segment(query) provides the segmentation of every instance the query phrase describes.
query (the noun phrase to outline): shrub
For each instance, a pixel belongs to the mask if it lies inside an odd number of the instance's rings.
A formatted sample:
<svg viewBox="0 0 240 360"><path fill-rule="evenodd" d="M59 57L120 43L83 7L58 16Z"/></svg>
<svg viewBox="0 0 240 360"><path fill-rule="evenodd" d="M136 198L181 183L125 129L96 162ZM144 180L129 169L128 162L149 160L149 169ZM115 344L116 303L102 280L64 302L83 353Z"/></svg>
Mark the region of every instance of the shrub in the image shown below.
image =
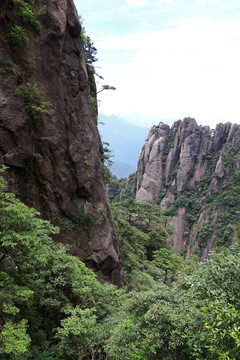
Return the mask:
<svg viewBox="0 0 240 360"><path fill-rule="evenodd" d="M20 15L24 24L28 24L31 25L34 30L37 34L39 34L41 29L41 25L39 21L37 19L35 14L32 9L30 4L26 3L24 3L20 10Z"/></svg>
<svg viewBox="0 0 240 360"><path fill-rule="evenodd" d="M45 102L43 96L38 88L36 84L32 84L28 82L28 83L24 84L20 84L16 90L16 94L24 99L26 109L30 118L33 122L39 121L40 119L43 114L50 115L48 116L53 115L54 111L51 108L51 103L47 102Z"/></svg>
<svg viewBox="0 0 240 360"><path fill-rule="evenodd" d="M20 43L28 43L29 41L29 39L26 33L26 30L21 26L14 24L13 26L12 24L8 33L8 37L11 44L15 46L19 44Z"/></svg>

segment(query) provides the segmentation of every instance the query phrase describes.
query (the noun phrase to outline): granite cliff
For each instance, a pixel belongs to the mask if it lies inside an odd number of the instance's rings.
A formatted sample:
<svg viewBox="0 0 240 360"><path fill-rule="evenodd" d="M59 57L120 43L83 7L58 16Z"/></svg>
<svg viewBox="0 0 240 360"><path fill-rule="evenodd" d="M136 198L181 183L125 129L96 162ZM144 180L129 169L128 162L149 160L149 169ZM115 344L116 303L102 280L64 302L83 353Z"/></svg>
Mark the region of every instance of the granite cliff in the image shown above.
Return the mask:
<svg viewBox="0 0 240 360"><path fill-rule="evenodd" d="M123 267L123 260L107 196L102 167L103 149L96 122L96 92L94 79L86 64L82 36L82 30L74 4L72 0L43 0L34 2L33 10L29 11L27 3L13 0L5 0L0 2L0 163L7 165L9 169L6 174L9 184L9 190L15 193L24 203L39 210L44 218L52 219L61 229L60 241L69 245L71 252L82 260L97 273L100 280L122 285L126 283Z"/></svg>
<svg viewBox="0 0 240 360"><path fill-rule="evenodd" d="M215 130L197 125L195 119L186 118L182 121L176 121L171 128L167 125L162 123L151 128L146 142L139 156L137 177L136 200L140 202L158 203L172 219L170 222L173 226L176 232L172 237L173 247L176 251L182 251L187 257L195 251L200 250L200 258L206 258L215 245L220 246L228 246L236 239L235 225L240 219L240 168L240 127L236 124L227 123L217 125Z"/></svg>

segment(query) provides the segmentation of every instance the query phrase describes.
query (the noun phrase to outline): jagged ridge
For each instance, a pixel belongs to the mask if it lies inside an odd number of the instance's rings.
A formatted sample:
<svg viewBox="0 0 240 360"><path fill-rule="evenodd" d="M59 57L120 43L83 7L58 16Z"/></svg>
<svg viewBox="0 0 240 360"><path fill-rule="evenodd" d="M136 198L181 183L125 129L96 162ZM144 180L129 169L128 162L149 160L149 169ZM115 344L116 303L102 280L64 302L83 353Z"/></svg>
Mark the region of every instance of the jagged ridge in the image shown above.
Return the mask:
<svg viewBox="0 0 240 360"><path fill-rule="evenodd" d="M137 187L136 200L140 202L160 203L166 214L173 216L171 223L176 231L173 237L173 246L175 250L182 251L188 256L200 248L200 255L203 259L208 256L209 251L213 249L215 244L219 246L227 246L235 240L235 223L240 220L239 206L240 200L239 195L240 187L239 183L240 175L239 167L240 161L240 129L238 125L229 123L217 125L215 130L197 125L195 119L186 118L182 121L176 121L171 128L167 125L162 123L151 128L145 145L139 156L137 176Z"/></svg>

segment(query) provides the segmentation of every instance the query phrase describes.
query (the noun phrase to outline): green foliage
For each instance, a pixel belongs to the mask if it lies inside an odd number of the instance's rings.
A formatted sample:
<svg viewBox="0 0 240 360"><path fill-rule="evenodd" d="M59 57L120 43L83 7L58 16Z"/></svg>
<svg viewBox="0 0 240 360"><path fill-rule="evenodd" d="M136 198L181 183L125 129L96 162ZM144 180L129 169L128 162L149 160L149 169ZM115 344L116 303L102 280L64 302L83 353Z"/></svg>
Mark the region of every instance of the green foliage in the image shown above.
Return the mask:
<svg viewBox="0 0 240 360"><path fill-rule="evenodd" d="M201 207L201 205L195 194L194 189L190 188L186 188L183 195L178 198L164 213L167 216L173 216L177 214L178 207L179 208L183 208L183 207L187 208L188 212L186 216L186 220L188 221L188 225L190 228L197 219L200 213Z"/></svg>
<svg viewBox="0 0 240 360"><path fill-rule="evenodd" d="M157 204L160 204L162 199L167 195L168 189L166 188L160 192L157 202Z"/></svg>
<svg viewBox="0 0 240 360"><path fill-rule="evenodd" d="M162 160L163 165L167 164L166 163L167 157L170 151L174 146L174 136L171 128L167 136L166 137L167 143L164 154Z"/></svg>
<svg viewBox="0 0 240 360"><path fill-rule="evenodd" d="M33 9L30 3L24 2L20 2L23 4L20 6L20 10L19 13L22 19L24 25L28 24L32 26L32 27L38 35L40 32L41 26L39 21L37 20L36 16L33 11ZM16 3L16 0L15 1ZM19 1L18 2L19 4Z"/></svg>
<svg viewBox="0 0 240 360"><path fill-rule="evenodd" d="M236 244L223 252L213 255L209 260L199 264L192 261L186 263L177 255L167 248L166 241L171 230L164 225L165 218L160 214L160 207L145 203L139 204L132 199L122 203L113 203L113 211L126 260L126 267L131 287L137 290L126 293L110 285L100 285L91 270L87 269L81 261L67 253L64 246L53 242L49 235L58 233L58 229L48 222L39 218L39 213L19 202L14 195L7 192L5 180L0 176L0 357L4 360L91 360L127 360L131 359L148 360L162 359L167 360L239 360L240 336L240 301L239 296L240 276L240 246ZM84 219L84 214L79 214L78 222L82 225L86 222L94 223L96 219L90 215ZM178 277L172 282L163 283L165 270L173 276L178 270Z"/></svg>
<svg viewBox="0 0 240 360"><path fill-rule="evenodd" d="M79 20L81 24L82 28L80 33L80 37L82 40L84 49L85 57L89 79L89 83L90 99L92 104L93 112L97 122L98 118L98 107L97 94L105 90L115 90L117 89L113 86L107 85L102 85L100 90L98 92L96 89L95 78L93 77L97 76L99 79L104 80L104 78L96 72L96 66L94 65L98 60L97 56L97 52L98 52L92 40L87 34L85 29L83 26L83 18L79 15ZM104 169L105 175L108 176L106 169Z"/></svg>
<svg viewBox="0 0 240 360"><path fill-rule="evenodd" d="M31 155L33 155L33 158L34 156L37 160L38 158L41 162L43 160L43 156L39 153L35 153Z"/></svg>
<svg viewBox="0 0 240 360"><path fill-rule="evenodd" d="M109 148L110 144L106 142L103 142L103 153L101 157L102 163L103 172L104 176L104 181L105 179L106 184L109 184L111 180L111 174L110 169L109 169L113 162L112 161L113 156L112 152Z"/></svg>
<svg viewBox="0 0 240 360"><path fill-rule="evenodd" d="M58 347L59 347L59 352L61 357L70 356L76 356L76 353L80 359L85 355L87 355L87 350L91 344L92 340L94 337L94 333L96 330L96 317L93 313L95 309L82 309L78 306L72 309L68 308L64 309L64 313L69 316L65 319L61 320L61 327L57 328L56 338L60 340Z"/></svg>
<svg viewBox="0 0 240 360"><path fill-rule="evenodd" d="M88 169L90 167L90 163L88 159L87 160L87 156L84 156L84 161L83 161L85 169Z"/></svg>
<svg viewBox="0 0 240 360"><path fill-rule="evenodd" d="M240 269L239 262L239 246L237 243L228 253L221 253L214 256L207 262L201 265L198 270L191 279L192 283L192 292L201 305L196 316L196 323L198 331L191 333L188 342L193 347L193 352L198 359L238 359L240 342L239 334L240 312L240 303L238 293L240 283L239 273Z"/></svg>
<svg viewBox="0 0 240 360"><path fill-rule="evenodd" d="M6 322L0 334L0 343L1 345L0 350L0 354L7 354L12 357L17 359L21 358L21 355L27 352L30 345L31 340L28 334L26 333L27 329L27 320L22 320L18 323L14 323L10 320L10 321Z"/></svg>
<svg viewBox="0 0 240 360"><path fill-rule="evenodd" d="M36 6L35 2L31 0L27 1L17 0L13 0L13 2L17 8L17 13L16 11L17 16L14 17L14 21L10 20L9 29L7 35L9 43L13 48L21 44L28 44L30 40L28 30L29 28L33 29L36 33L40 35L41 25L38 19L45 11L46 6Z"/></svg>
<svg viewBox="0 0 240 360"><path fill-rule="evenodd" d="M115 202L117 202L124 201L130 198L134 198L135 199L137 188L137 173L133 173L128 176L128 178L123 178L119 180L113 179L111 179L111 181L109 185L111 189L111 191L114 191L114 196L112 200L110 201Z"/></svg>
<svg viewBox="0 0 240 360"><path fill-rule="evenodd" d="M20 43L25 43L25 44L29 42L29 39L27 35L26 31L22 26L14 24L12 24L8 32L8 36L9 40L12 45L17 45Z"/></svg>
<svg viewBox="0 0 240 360"><path fill-rule="evenodd" d="M153 261L156 265L158 267L164 270L165 274L164 283L167 283L168 279L168 272L172 272L173 277L179 268L180 270L182 263L183 265L183 259L179 256L173 253L172 249L163 248L162 249L154 251L153 254Z"/></svg>
<svg viewBox="0 0 240 360"><path fill-rule="evenodd" d="M130 197L127 201L116 203L112 203L112 211L117 227L120 242L124 256L125 262L125 270L127 273L130 286L137 290L150 289L158 278L163 276L163 272L159 272L153 260L153 252L167 246L167 240L172 231L171 227L165 225L166 218L161 214L161 210L159 206L146 203L139 203ZM150 266L152 271L148 273ZM149 264L151 261L151 267Z"/></svg>
<svg viewBox="0 0 240 360"><path fill-rule="evenodd" d="M183 336L187 325L189 329L192 325L192 317L191 310L187 306L188 297L184 298L181 292L177 294L176 290L170 288L165 285L162 285L152 290L130 293L124 306L125 316L112 335L107 346L108 351L111 359L119 359L123 360L134 359L149 359L147 360L162 359L166 360L175 359L190 359L188 348Z"/></svg>
<svg viewBox="0 0 240 360"><path fill-rule="evenodd" d="M38 19L39 16L45 13L46 6L35 6L34 2L31 0L27 1L19 0L13 0L14 3L18 5L19 9L18 13L24 25L30 25L37 34L39 34L41 29L41 25Z"/></svg>
<svg viewBox="0 0 240 360"><path fill-rule="evenodd" d="M89 79L88 84L90 96L90 100L92 105L93 112L97 123L98 115L98 106L96 90L96 85L94 75L97 75L95 69L94 65L93 65L98 59L96 58L97 50L89 36L86 35L86 31L82 26L82 30L80 36L82 38L85 52L85 56L87 67L88 77ZM80 17L80 21L82 24L82 20Z"/></svg>
<svg viewBox="0 0 240 360"><path fill-rule="evenodd" d="M90 37L85 34L81 33L81 37L83 38L84 48L85 52L86 62L88 66L93 67L93 63L97 62L98 61L97 57L96 59L97 51L96 47L95 47L93 42ZM84 31L83 29L82 31ZM94 72L95 74L95 71Z"/></svg>
<svg viewBox="0 0 240 360"><path fill-rule="evenodd" d="M231 170L232 174L230 181L222 186L222 191L210 196L207 201L210 208L213 209L220 209L218 216L216 227L216 244L219 246L229 246L232 242L233 236L235 229L235 224L239 222L240 216L240 206L239 208L240 200L240 171L232 166ZM233 151L233 156L235 156L234 153ZM229 156L231 157L231 153Z"/></svg>
<svg viewBox="0 0 240 360"><path fill-rule="evenodd" d="M171 185L174 179L176 178L178 170L179 170L179 166L177 166L169 176L168 180L168 184Z"/></svg>
<svg viewBox="0 0 240 360"><path fill-rule="evenodd" d="M192 189L187 184L178 198L163 214L167 216L175 216L180 208L186 208L187 212L186 216L187 224L185 232L185 237L189 236L190 231L199 218L200 213L209 207L209 214L218 212L218 216L216 224L216 231L214 241L217 246L229 246L232 242L235 231L235 225L240 219L240 210L239 206L240 202L240 171L232 165L236 162L236 158L239 148L237 147L233 149L226 144L221 154L226 171L228 171L229 181L226 183L214 173L216 165L220 153L211 154L205 157L209 162L209 169L206 176L202 180L199 185ZM207 223L203 224L197 235L200 247L205 247L212 234L214 228L212 222L212 216ZM215 192L211 194L208 193L209 186L214 178L217 183L221 191ZM166 188L159 196L159 203L166 194ZM175 176L174 171L171 175ZM167 186L171 185L170 181ZM173 177L170 178L172 182Z"/></svg>
<svg viewBox="0 0 240 360"><path fill-rule="evenodd" d="M102 85L101 88L97 93L98 94L103 91L106 90L115 90L117 89L113 86L107 85Z"/></svg>
<svg viewBox="0 0 240 360"><path fill-rule="evenodd" d="M8 74L10 73L17 77L18 76L18 72L16 68L14 66L13 62L9 60L6 60L4 63L4 68L2 72L4 74Z"/></svg>
<svg viewBox="0 0 240 360"><path fill-rule="evenodd" d="M206 176L200 181L199 185L193 188L186 184L186 185L173 203L163 214L167 216L173 216L177 215L179 208L185 208L187 211L185 217L187 224L184 235L188 243L193 240L189 238L192 228L197 237L200 247L206 247L208 241L211 237L214 229L216 230L214 234L214 242L216 246L230 246L234 238L235 230L235 224L239 222L240 218L240 173L236 166L239 150L239 146L233 147L231 143L226 143L221 150L221 151L203 155L202 160L208 168ZM176 174L178 168L176 168L169 177L169 181L166 185L166 187L159 195L158 203L166 196L168 190L171 186ZM220 155L222 160L225 172L225 176L221 178L215 173L216 165ZM197 229L194 225L198 222L200 213L210 214L210 218L208 222L203 224L201 228ZM214 186L221 191L209 193L209 188L212 188L211 184L214 180ZM200 136L205 128L197 128L193 136ZM213 227L213 219L212 215L217 213L218 217ZM175 189L171 188L172 193ZM199 232L196 234L196 229ZM194 235L194 242L196 237Z"/></svg>
<svg viewBox="0 0 240 360"><path fill-rule="evenodd" d="M203 224L199 231L197 235L198 241L199 246L206 246L211 236L213 229L212 219L210 219L207 223Z"/></svg>
<svg viewBox="0 0 240 360"><path fill-rule="evenodd" d="M97 121L98 115L98 108L96 98L95 91L94 94L91 90L91 87L90 89L90 97L93 110L96 121Z"/></svg>
<svg viewBox="0 0 240 360"><path fill-rule="evenodd" d="M183 270L177 282L173 283L171 287L161 284L148 291L132 292L128 294L128 298L125 302L121 322L112 333L107 345L107 349L111 359L119 359L123 360L134 359L142 359L153 360L157 359L172 360L178 359L183 360L190 359L203 360L238 359L240 342L239 331L240 316L239 287L240 283L239 272L240 268L239 261L239 246L237 245L226 253L213 256L210 260L198 265L193 274L190 268Z"/></svg>
<svg viewBox="0 0 240 360"><path fill-rule="evenodd" d="M79 231L84 230L88 230L89 226L92 226L97 227L101 225L105 218L105 214L103 213L97 218L95 214L91 213L87 213L87 214L84 213L84 209L82 207L82 209L77 211L76 216L73 220L78 226Z"/></svg>
<svg viewBox="0 0 240 360"><path fill-rule="evenodd" d="M86 30L83 26L83 19L80 15L79 20L80 22L82 27L80 35L81 40L82 38L85 53L85 57L88 70L89 73L93 75L95 74L100 77L99 78L103 79L102 77L96 74L94 65L93 64L98 61L97 54L97 50L95 46L94 47L94 43L91 38L87 35Z"/></svg>
<svg viewBox="0 0 240 360"><path fill-rule="evenodd" d="M50 108L52 107L51 103L47 102L45 102L43 96L38 88L36 84L32 84L28 82L25 84L21 84L17 87L16 92L16 94L24 99L26 109L28 113L29 117L32 121L34 123L38 123L41 119L43 114L45 114L49 116L53 115L54 111Z"/></svg>
<svg viewBox="0 0 240 360"><path fill-rule="evenodd" d="M58 229L53 226L47 221L37 218L39 213L19 202L14 195L7 192L5 180L0 177L0 305L1 333L0 337L1 347L1 359L5 360L26 359L61 359L68 360L82 356L89 356L94 350L97 354L103 351L103 345L109 335L111 326L105 324L106 317L110 319L123 293L110 285L103 286L96 279L92 271L87 269L81 261L67 253L65 247L52 241L49 235L57 233Z"/></svg>

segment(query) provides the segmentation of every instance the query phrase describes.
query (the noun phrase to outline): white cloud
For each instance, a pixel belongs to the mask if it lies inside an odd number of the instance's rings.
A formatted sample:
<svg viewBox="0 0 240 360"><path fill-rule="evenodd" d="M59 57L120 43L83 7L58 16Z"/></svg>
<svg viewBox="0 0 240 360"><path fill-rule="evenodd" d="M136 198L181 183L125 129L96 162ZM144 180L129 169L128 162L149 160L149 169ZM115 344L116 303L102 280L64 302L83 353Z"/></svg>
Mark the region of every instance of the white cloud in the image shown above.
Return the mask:
<svg viewBox="0 0 240 360"><path fill-rule="evenodd" d="M146 4L150 4L148 5L153 6L154 4L153 5L153 0L126 0L128 5L133 6L141 6ZM155 5L155 6L160 4L158 3L170 3L173 1L171 0L157 0L157 1L155 0Z"/></svg>
<svg viewBox="0 0 240 360"><path fill-rule="evenodd" d="M140 6L147 3L149 1L147 0L127 0L127 3L132 6Z"/></svg>
<svg viewBox="0 0 240 360"><path fill-rule="evenodd" d="M99 43L98 47L103 53L107 50L108 57L103 58L105 78L113 85L117 87L117 92L103 94L102 111L112 112L137 111L161 117L174 117L195 116L197 120L205 122L216 121L231 121L240 122L239 95L240 73L239 65L240 61L239 41L240 37L239 19L231 20L219 23L208 18L201 17L183 21L178 27L155 32L144 32L139 34L122 37L110 37Z"/></svg>

